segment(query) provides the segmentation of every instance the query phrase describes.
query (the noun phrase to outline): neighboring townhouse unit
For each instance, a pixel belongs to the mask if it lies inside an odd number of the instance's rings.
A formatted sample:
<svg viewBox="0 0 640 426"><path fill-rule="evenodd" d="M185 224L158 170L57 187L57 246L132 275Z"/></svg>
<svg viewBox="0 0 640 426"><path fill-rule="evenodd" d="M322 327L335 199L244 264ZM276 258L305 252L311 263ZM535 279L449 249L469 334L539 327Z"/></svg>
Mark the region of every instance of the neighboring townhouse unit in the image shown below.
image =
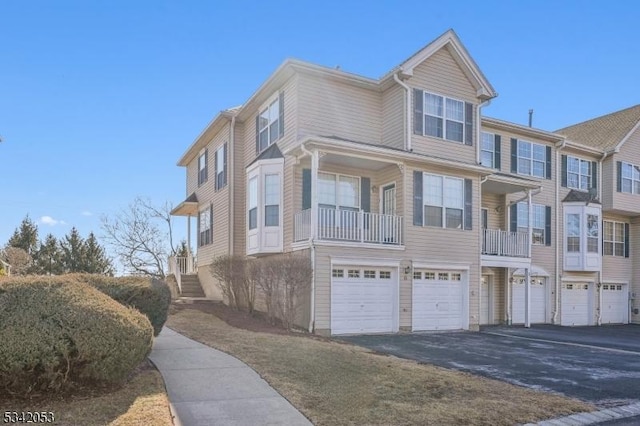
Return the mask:
<svg viewBox="0 0 640 426"><path fill-rule="evenodd" d="M192 217L197 221L197 256L171 260L179 282L183 273L197 274L207 297L222 298L208 267L214 257L230 253L255 257L278 256L291 252L310 257L314 268L313 283L298 325L320 334L340 334L435 330L478 329L481 324L556 323L570 325L640 321L640 315L629 316L629 295L639 291L632 270L636 226L631 217L640 215L640 205L634 196L638 160L630 152L640 152L640 136L621 135L615 153L587 138L573 137L580 125L553 133L482 116L481 109L497 94L451 29L381 78L372 79L295 60L286 60L243 105L218 114L177 163L187 169L187 197L172 213L187 218L189 236ZM614 183L617 169L621 192L610 196L606 188Z"/></svg>

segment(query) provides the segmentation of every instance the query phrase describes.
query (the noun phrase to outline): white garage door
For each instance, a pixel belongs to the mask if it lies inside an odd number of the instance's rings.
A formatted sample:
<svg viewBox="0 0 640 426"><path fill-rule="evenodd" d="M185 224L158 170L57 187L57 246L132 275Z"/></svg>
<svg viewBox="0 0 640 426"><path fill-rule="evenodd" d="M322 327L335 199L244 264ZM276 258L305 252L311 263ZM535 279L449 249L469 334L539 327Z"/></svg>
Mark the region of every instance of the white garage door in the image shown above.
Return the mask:
<svg viewBox="0 0 640 426"><path fill-rule="evenodd" d="M602 284L602 299L601 320L603 324L619 324L628 323L628 312L629 310L627 286L620 284Z"/></svg>
<svg viewBox="0 0 640 426"><path fill-rule="evenodd" d="M563 283L561 294L561 325L566 326L576 326L589 325L591 313L590 304L591 304L590 287L588 283Z"/></svg>
<svg viewBox="0 0 640 426"><path fill-rule="evenodd" d="M347 266L343 267L334 266L332 270L331 303L331 334L343 334L374 333L397 332L396 320L396 305L397 273L390 268Z"/></svg>
<svg viewBox="0 0 640 426"><path fill-rule="evenodd" d="M547 299L546 286L546 279L542 278L531 278L530 297L531 297L530 310L530 323L535 324L546 323L546 303ZM512 287L512 324L524 324L525 320L525 284L520 282L520 278L516 278Z"/></svg>
<svg viewBox="0 0 640 426"><path fill-rule="evenodd" d="M412 331L437 330L454 330L463 328L463 322L464 306L462 273L454 271L440 271L425 270L414 272L413 286Z"/></svg>

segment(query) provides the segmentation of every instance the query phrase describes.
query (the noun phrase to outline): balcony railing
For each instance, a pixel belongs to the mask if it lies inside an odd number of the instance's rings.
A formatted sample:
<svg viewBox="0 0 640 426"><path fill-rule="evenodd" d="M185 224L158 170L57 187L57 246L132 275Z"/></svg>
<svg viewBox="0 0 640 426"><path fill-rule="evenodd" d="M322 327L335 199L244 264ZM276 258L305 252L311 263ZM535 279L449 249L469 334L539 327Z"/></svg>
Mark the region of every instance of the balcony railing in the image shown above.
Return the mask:
<svg viewBox="0 0 640 426"><path fill-rule="evenodd" d="M322 240L358 242L376 244L403 245L403 216L389 215L352 210L348 210L318 207L318 218L317 239ZM294 221L294 241L300 241L308 240L311 236L311 210L307 209L296 213Z"/></svg>
<svg viewBox="0 0 640 426"><path fill-rule="evenodd" d="M197 273L197 269L196 260L195 256L187 256L183 257L179 256L171 256L169 259L169 274L177 274L175 273L183 274L193 274Z"/></svg>
<svg viewBox="0 0 640 426"><path fill-rule="evenodd" d="M487 255L518 257L529 257L529 237L527 233L517 232L510 232L501 230L489 229L484 229L482 254Z"/></svg>

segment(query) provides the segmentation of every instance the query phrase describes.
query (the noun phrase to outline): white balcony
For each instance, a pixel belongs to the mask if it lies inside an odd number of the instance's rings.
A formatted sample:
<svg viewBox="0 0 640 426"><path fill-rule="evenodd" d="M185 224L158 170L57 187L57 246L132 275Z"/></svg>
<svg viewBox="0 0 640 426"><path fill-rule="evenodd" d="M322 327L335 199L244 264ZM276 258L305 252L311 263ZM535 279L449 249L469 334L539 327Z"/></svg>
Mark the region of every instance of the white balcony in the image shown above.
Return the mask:
<svg viewBox="0 0 640 426"><path fill-rule="evenodd" d="M526 267L530 262L529 237L528 233L518 232L511 232L493 229L483 229L482 262L482 266L515 267Z"/></svg>
<svg viewBox="0 0 640 426"><path fill-rule="evenodd" d="M399 246L404 245L403 234L403 216L389 215L360 211L319 207L317 218L317 240L326 241L340 241L370 244L392 245ZM311 208L296 213L294 221L294 241L298 242L309 240L312 234Z"/></svg>

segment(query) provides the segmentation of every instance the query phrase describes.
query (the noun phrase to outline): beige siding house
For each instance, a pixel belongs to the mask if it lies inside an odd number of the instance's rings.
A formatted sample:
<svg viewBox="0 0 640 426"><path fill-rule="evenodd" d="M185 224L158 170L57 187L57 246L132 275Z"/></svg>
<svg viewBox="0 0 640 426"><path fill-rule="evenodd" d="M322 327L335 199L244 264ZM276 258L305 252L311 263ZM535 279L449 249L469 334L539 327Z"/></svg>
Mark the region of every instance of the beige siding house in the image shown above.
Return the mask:
<svg viewBox="0 0 640 426"><path fill-rule="evenodd" d="M640 234L640 175L634 177L640 163L639 108L613 114L614 119L583 123L553 133L482 116L482 107L497 94L456 35L451 29L378 80L295 60L286 60L242 106L220 112L178 161L187 173L186 196L172 214L186 217L190 233L195 226L197 252L170 262L179 283L184 275L196 275L208 298L222 298L208 267L215 257L228 253L262 258L294 252L313 260L313 283L298 325L318 334L394 333L433 330L476 330L484 324L534 324L591 325L640 321L634 265ZM622 120L626 130L613 132L606 126L620 128ZM595 125L606 138L593 137Z"/></svg>

